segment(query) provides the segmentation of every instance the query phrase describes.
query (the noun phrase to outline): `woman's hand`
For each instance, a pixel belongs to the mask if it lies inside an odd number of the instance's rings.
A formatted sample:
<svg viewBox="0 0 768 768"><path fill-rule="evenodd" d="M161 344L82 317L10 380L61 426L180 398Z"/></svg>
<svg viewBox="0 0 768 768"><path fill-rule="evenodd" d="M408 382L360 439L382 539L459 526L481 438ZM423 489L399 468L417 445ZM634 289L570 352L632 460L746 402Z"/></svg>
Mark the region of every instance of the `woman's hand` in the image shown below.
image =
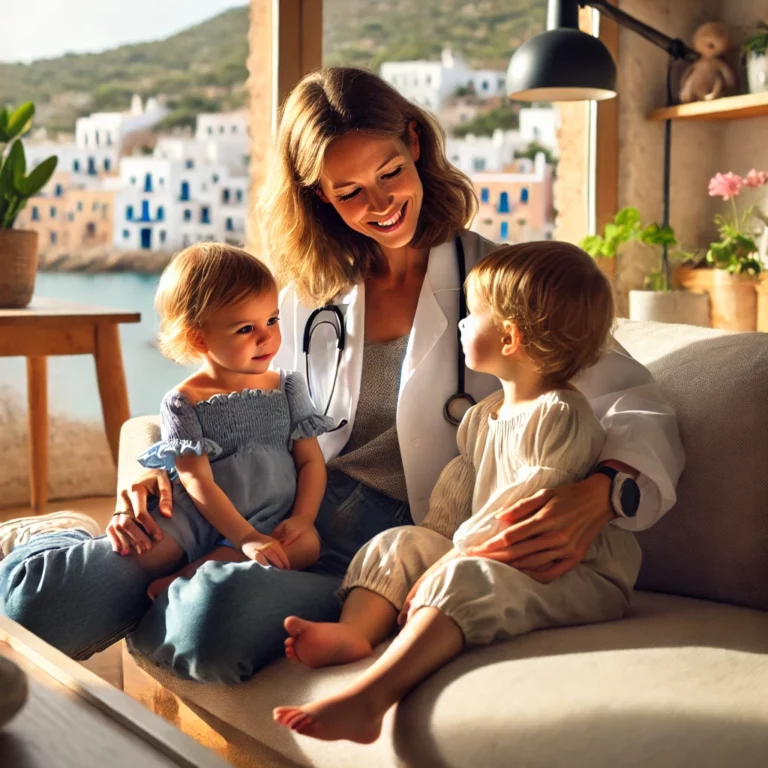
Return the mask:
<svg viewBox="0 0 768 768"><path fill-rule="evenodd" d="M264 566L271 565L280 569L290 569L290 563L281 544L275 539L271 537L259 534L255 534L243 542L240 547L241 551L248 559L259 563Z"/></svg>
<svg viewBox="0 0 768 768"><path fill-rule="evenodd" d="M159 496L159 512L170 519L172 512L172 487L167 473L162 470L148 469L139 476L136 482L127 489L120 489L115 512L106 530L114 551L123 556L135 553L140 554L151 549L153 542L162 540L163 532L148 512L146 504L149 495Z"/></svg>
<svg viewBox="0 0 768 768"><path fill-rule="evenodd" d="M521 500L496 517L509 526L482 544L468 549L466 555L485 557L509 564L540 582L548 583L565 574L583 560L593 541L608 521L615 516L609 500L610 480L605 475L595 474L577 483L539 492L529 498Z"/></svg>

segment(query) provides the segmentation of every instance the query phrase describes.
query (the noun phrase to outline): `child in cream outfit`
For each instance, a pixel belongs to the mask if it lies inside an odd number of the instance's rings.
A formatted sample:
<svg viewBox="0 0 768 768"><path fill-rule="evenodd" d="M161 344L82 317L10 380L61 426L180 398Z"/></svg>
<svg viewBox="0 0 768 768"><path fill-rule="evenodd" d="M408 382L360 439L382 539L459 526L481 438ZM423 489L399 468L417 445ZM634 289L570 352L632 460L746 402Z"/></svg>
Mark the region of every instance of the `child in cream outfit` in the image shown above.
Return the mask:
<svg viewBox="0 0 768 768"><path fill-rule="evenodd" d="M540 242L505 247L489 255L471 271L467 283L469 316L459 324L468 367L497 375L503 388L468 410L458 430L459 455L444 468L430 500L430 511L422 527L408 526L384 531L362 548L350 566L341 589L345 602L339 624L319 624L292 617L286 620L286 654L314 667L350 662L364 657L400 623L404 627L389 647L358 680L338 695L299 707L277 707L274 718L297 732L323 739L346 739L366 743L377 739L385 711L425 677L457 655L467 645L488 644L542 628L618 619L626 613L640 565L640 550L631 533L610 524L603 529L580 564L551 583L541 583L526 572L472 551L509 526L502 515L510 506L540 490L576 482L584 478L596 464L605 440L603 430L585 397L568 383L578 372L595 363L608 340L613 321L612 289L587 254L565 243Z"/></svg>

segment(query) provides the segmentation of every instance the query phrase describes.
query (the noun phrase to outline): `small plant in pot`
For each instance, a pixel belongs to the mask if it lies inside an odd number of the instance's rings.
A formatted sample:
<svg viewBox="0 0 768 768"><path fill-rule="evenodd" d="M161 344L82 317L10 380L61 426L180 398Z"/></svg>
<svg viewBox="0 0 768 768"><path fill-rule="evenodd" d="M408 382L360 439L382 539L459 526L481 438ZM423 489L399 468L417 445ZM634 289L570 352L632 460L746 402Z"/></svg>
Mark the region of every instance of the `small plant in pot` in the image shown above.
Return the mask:
<svg viewBox="0 0 768 768"><path fill-rule="evenodd" d="M707 327L710 323L708 295L681 290L672 290L670 275L671 271L670 252L678 245L676 236L672 227L653 223L641 228L636 237L638 241L647 246L661 249L659 268L650 272L644 280L644 290L629 290L629 319L670 323L677 323ZM673 255L679 259L685 256L681 251Z"/></svg>
<svg viewBox="0 0 768 768"><path fill-rule="evenodd" d="M768 24L764 21L757 21L757 30L741 47L746 63L748 85L750 94L768 91Z"/></svg>
<svg viewBox="0 0 768 768"><path fill-rule="evenodd" d="M757 293L758 277L762 271L756 235L757 223L762 229L767 221L765 214L755 206L750 207L740 216L736 200L744 188L761 188L768 182L768 173L752 169L744 178L731 172L717 174L709 181L709 195L721 197L725 202L730 201L731 212L725 216L717 214L715 218L719 238L710 244L706 254L706 261L715 268L712 294L714 326L731 330L754 331L757 326Z"/></svg>
<svg viewBox="0 0 768 768"><path fill-rule="evenodd" d="M29 129L34 110L33 103L26 103L12 111L6 108L0 109L0 307L24 307L31 301L37 267L38 237L35 231L14 230L13 225L18 214L25 206L28 200L35 195L47 184L54 172L57 164L57 156L49 157L27 174L26 159L23 145L19 138Z"/></svg>
<svg viewBox="0 0 768 768"><path fill-rule="evenodd" d="M579 246L591 256L604 274L612 280L615 276L615 261L621 246L636 238L642 227L640 215L636 208L628 207L617 212L613 221L606 224L602 235L590 235L581 240Z"/></svg>

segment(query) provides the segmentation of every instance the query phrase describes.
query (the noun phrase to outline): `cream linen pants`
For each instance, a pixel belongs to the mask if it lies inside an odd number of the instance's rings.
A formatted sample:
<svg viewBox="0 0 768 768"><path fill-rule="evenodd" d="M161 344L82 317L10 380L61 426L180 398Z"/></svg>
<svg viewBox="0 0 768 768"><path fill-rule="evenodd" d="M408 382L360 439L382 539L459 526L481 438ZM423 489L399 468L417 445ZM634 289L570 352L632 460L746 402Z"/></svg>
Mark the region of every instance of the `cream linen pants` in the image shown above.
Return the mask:
<svg viewBox="0 0 768 768"><path fill-rule="evenodd" d="M614 620L626 615L641 562L640 548L631 532L609 525L596 538L582 563L550 584L542 584L508 565L484 558L462 557L443 564L425 579L412 602L409 617L422 606L434 606L454 620L463 633L467 645L481 645L512 638L539 629ZM430 529L414 526L403 526L379 533L359 551L352 562L340 590L342 598L353 588L362 587L383 596L399 611L412 587L425 571L453 547L452 540Z"/></svg>

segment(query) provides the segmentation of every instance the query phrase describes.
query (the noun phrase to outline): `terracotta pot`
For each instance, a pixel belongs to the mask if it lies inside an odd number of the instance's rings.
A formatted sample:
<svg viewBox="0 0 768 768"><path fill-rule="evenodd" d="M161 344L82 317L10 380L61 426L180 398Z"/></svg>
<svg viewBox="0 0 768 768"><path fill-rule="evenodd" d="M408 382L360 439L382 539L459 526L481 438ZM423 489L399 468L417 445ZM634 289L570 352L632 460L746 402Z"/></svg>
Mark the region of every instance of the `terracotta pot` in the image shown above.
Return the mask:
<svg viewBox="0 0 768 768"><path fill-rule="evenodd" d="M720 269L715 269L713 276L713 286L711 295L713 327L737 331L755 331L757 327L757 290L758 282L757 278L744 275L732 274Z"/></svg>
<svg viewBox="0 0 768 768"><path fill-rule="evenodd" d="M683 324L705 327L710 327L709 295L705 293L696 293L676 290L667 292L632 290L629 294L629 317L633 320Z"/></svg>
<svg viewBox="0 0 768 768"><path fill-rule="evenodd" d="M761 272L757 285L757 330L763 332L768 332L768 272Z"/></svg>
<svg viewBox="0 0 768 768"><path fill-rule="evenodd" d="M24 230L0 229L0 308L20 308L28 305L33 294L38 261L38 232Z"/></svg>

